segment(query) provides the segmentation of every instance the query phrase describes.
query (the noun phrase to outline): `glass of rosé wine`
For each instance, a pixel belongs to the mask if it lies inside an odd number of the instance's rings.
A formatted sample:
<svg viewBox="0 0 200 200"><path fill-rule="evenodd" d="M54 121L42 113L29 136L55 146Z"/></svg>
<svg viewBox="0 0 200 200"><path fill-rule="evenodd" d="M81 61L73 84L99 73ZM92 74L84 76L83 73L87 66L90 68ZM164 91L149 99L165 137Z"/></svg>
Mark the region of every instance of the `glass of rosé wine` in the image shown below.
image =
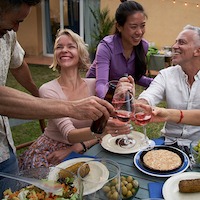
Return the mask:
<svg viewBox="0 0 200 200"><path fill-rule="evenodd" d="M112 98L112 104L115 109L115 115L113 120L115 120L115 123L122 124L129 124L131 120L132 116L132 105L134 100L134 96L133 95L122 82L118 82L114 94ZM135 140L131 138L126 135L123 136L123 137L118 140L118 144L122 144L123 143L125 145L120 145L121 147L126 148L132 148L135 144ZM109 83L112 84L112 81Z"/></svg>
<svg viewBox="0 0 200 200"><path fill-rule="evenodd" d="M155 142L154 141L149 139L147 136L146 130L146 126L149 122L151 119L151 114L146 110L141 107L140 104L134 104L133 113L134 113L133 118L133 120L135 124L143 127L144 139L142 140L144 140L142 144L145 149L150 149L154 147L155 146Z"/></svg>

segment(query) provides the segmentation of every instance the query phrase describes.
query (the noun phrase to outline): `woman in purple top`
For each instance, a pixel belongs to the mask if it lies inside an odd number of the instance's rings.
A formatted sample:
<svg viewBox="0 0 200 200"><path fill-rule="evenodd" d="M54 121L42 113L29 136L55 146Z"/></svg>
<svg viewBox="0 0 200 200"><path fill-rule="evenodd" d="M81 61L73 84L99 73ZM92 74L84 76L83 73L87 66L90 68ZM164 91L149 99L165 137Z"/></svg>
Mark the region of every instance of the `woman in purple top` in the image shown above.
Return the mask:
<svg viewBox="0 0 200 200"><path fill-rule="evenodd" d="M147 17L142 6L138 3L134 1L126 1L121 3L116 11L115 17L116 21L116 31L114 35L106 36L99 44L97 48L96 56L89 70L86 75L88 77L96 77L96 95L100 97L100 98L104 98L104 87L106 83L110 80L117 80L126 74L132 75L136 83L147 88L153 79L145 76L146 70L146 56L148 49L148 42L142 38L145 32L145 25Z"/></svg>

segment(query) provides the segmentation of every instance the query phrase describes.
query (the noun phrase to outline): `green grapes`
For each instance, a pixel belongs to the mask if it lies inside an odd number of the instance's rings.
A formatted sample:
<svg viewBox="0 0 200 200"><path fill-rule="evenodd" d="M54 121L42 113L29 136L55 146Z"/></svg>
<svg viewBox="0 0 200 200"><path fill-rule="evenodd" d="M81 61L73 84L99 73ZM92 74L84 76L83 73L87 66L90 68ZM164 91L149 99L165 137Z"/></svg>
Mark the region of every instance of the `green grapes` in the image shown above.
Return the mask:
<svg viewBox="0 0 200 200"><path fill-rule="evenodd" d="M196 143L195 143L193 147L192 147L194 151L192 151L194 159L195 159L197 165L200 165L200 140Z"/></svg>

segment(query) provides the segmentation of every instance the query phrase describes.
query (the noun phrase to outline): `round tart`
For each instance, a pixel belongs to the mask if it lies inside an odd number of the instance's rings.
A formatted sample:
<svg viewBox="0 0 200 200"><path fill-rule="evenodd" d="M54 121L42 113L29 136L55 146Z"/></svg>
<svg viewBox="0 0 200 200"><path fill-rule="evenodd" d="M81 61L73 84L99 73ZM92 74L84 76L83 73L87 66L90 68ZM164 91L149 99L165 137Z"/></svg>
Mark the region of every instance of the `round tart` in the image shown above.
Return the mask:
<svg viewBox="0 0 200 200"><path fill-rule="evenodd" d="M150 169L161 171L167 171L174 170L181 166L182 165L182 161L179 155L171 151L163 149L159 149L161 150L151 150L146 153L143 157L143 161L144 165Z"/></svg>

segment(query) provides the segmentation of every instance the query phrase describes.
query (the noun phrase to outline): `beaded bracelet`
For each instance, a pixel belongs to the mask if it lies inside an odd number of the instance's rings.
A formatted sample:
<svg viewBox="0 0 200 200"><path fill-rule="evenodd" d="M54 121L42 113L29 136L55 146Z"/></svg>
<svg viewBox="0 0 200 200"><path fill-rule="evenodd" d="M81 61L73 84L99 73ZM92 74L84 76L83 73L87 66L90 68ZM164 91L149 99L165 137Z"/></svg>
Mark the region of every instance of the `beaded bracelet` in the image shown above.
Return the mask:
<svg viewBox="0 0 200 200"><path fill-rule="evenodd" d="M180 110L180 118L178 122L177 123L177 124L181 123L182 120L184 116L182 110Z"/></svg>

